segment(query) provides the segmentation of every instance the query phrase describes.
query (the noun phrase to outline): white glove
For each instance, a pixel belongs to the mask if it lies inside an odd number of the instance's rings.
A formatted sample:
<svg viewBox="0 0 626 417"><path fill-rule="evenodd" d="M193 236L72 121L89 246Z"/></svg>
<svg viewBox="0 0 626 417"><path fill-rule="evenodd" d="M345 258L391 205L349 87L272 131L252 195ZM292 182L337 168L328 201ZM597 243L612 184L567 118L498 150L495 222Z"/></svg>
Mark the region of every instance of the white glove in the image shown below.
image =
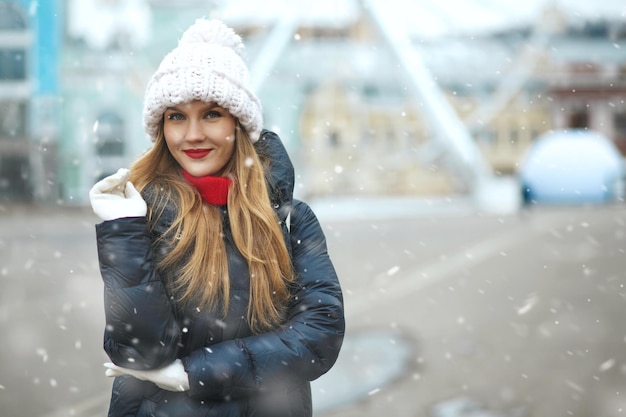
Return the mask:
<svg viewBox="0 0 626 417"><path fill-rule="evenodd" d="M103 220L111 220L126 217L144 217L147 212L147 206L141 195L128 180L131 172L127 169L121 168L116 173L109 176L96 183L91 189L89 193L90 200L94 213Z"/></svg>
<svg viewBox="0 0 626 417"><path fill-rule="evenodd" d="M152 382L162 389L176 392L180 392L189 390L189 381L188 376L180 359L176 359L173 363L163 368L154 370L144 371L136 370L120 367L112 363L103 363L106 368L105 375L109 377L115 377L123 375L130 375L140 380Z"/></svg>

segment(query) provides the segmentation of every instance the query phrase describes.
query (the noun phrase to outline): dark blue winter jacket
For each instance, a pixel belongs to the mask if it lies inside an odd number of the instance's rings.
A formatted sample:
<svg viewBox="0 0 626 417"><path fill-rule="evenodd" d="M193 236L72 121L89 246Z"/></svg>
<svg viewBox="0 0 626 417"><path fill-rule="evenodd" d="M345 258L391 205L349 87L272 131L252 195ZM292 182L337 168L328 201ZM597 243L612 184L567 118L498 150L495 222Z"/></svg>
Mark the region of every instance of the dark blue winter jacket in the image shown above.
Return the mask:
<svg viewBox="0 0 626 417"><path fill-rule="evenodd" d="M285 238L291 251L297 282L292 290L287 316L282 326L270 332L254 335L246 321L250 286L248 266L234 244L226 206L222 212L231 286L229 310L225 318L219 307L211 311L183 307L168 294L166 282L176 270L160 271L156 267L160 252L167 250L166 242L156 240L167 229L175 215L173 207L166 208L157 220L149 225L144 217L125 218L104 222L96 226L99 260L103 279L106 322L104 347L111 360L119 366L136 369L157 369L180 357L189 376L190 388L188 392L178 393L162 390L152 383L125 376L115 378L109 413L110 417L147 416L191 417L228 416L298 417L312 415L310 382L329 370L336 360L344 335L343 299L339 283L327 251L325 237L316 217L307 204L293 199L294 176L293 167L279 137L266 130L255 146L258 152L271 156L269 183L272 201L283 224ZM149 206L154 202L156 191L147 186L143 194ZM285 224L287 213L291 213L289 231Z"/></svg>

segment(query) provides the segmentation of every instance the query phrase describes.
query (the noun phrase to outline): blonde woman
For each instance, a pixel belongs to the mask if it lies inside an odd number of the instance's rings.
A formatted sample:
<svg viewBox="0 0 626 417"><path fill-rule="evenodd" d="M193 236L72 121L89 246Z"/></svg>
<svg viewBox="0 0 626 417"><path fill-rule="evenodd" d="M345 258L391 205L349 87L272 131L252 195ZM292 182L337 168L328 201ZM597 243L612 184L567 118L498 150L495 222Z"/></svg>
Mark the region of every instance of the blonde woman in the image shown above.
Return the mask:
<svg viewBox="0 0 626 417"><path fill-rule="evenodd" d="M278 136L262 128L261 103L247 87L248 71L238 52L243 46L240 38L220 21L200 19L184 33L177 47L165 57L147 87L144 106L144 125L154 144L129 170L123 169L95 184L89 194L93 210L104 221L96 226L100 267L105 286L106 327L103 345L112 362L106 364L106 375L115 377L108 416L312 416L310 382L332 368L342 344L345 326L341 288L326 249L325 237L314 214L306 204L293 199L294 174L291 162Z"/></svg>

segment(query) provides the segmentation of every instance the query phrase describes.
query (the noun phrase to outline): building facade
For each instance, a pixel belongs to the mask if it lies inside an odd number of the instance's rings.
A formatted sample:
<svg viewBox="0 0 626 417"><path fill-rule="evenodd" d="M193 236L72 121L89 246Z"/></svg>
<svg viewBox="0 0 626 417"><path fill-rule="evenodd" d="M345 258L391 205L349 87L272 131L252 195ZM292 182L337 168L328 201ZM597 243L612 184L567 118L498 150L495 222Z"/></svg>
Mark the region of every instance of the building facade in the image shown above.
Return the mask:
<svg viewBox="0 0 626 417"><path fill-rule="evenodd" d="M209 10L208 1L195 1L167 2L156 0L133 2L136 8L130 8L126 2L115 2L74 0L68 2L68 7L82 7L80 15L75 13L74 18L79 19L89 16L105 21L101 27L68 23L65 27L64 40L64 51L61 64L61 81L63 96L63 130L61 148L62 157L58 166L61 187L58 196L65 204L88 205L88 191L94 183L124 167L129 167L151 144L144 131L142 121L143 94L148 81L165 54L175 46L182 31L199 16L206 15ZM147 33L138 33L139 27L147 27ZM135 20L139 14L144 21L140 22Z"/></svg>
<svg viewBox="0 0 626 417"><path fill-rule="evenodd" d="M585 128L597 131L612 140L623 155L626 155L626 48L626 21L622 15L622 19L598 21L564 28L555 39L550 56L550 70L538 75L546 85L547 94L553 99L552 114L556 128Z"/></svg>
<svg viewBox="0 0 626 417"><path fill-rule="evenodd" d="M256 13L241 19L240 8L232 7L227 14L211 1L187 0L180 2L145 0L131 3L142 9L127 10L127 2L91 0L0 1L0 200L31 201L87 205L88 191L95 181L129 164L150 146L140 122L144 88L165 53L174 48L181 33L199 16L219 16L245 37L246 57L254 73L268 56L275 58L256 89L264 105L266 127L278 131L289 149L299 174L296 192L303 196L447 194L464 191L464 185L451 164L448 152L424 119L424 106L408 87L407 77L383 40L378 28L359 7L334 6L339 14L329 17L322 13L293 22L287 42L274 51L270 39L277 19L264 21ZM471 37L445 36L411 41L459 117L463 121L488 165L499 175L515 175L519 161L537 136L552 129L583 127L600 131L626 153L626 31L623 19L571 21L559 9L550 9L536 27L520 26ZM99 19L99 25L83 24L77 31L74 19L81 19L87 5L95 9L87 22ZM148 36L133 35L132 28L149 27ZM148 20L132 25L125 23L139 15Z"/></svg>
<svg viewBox="0 0 626 417"><path fill-rule="evenodd" d="M436 141L422 110L427 103L420 103L409 87L408 78L383 41L380 30L363 11L356 8L335 19L303 19L293 28L293 39L281 51L280 59L259 91L265 104L266 119L280 127L298 162L301 175L301 192L309 196L404 194L445 194L466 191L450 163L447 149ZM623 46L626 23L621 18L573 20L562 8L546 8L537 22L470 37L448 36L413 40L413 44L460 119L464 122L486 161L497 175L516 175L518 165L535 138L550 130L582 127L596 130L608 137L624 152L624 70L626 50ZM269 35L266 27L254 18L241 19L231 8L231 24L247 38L253 62Z"/></svg>
<svg viewBox="0 0 626 417"><path fill-rule="evenodd" d="M60 100L58 80L58 63L60 51L59 18L62 14L60 1L33 2L25 0L4 1L0 2L0 201L40 202L53 201L57 195L58 138L59 128L58 112Z"/></svg>

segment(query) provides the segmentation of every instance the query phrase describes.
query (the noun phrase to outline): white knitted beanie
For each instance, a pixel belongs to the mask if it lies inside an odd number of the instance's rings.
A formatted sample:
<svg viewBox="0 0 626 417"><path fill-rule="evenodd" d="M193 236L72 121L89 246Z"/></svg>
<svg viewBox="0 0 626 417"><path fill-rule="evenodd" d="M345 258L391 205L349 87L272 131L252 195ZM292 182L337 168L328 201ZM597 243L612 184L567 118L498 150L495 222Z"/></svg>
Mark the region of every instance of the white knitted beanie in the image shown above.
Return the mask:
<svg viewBox="0 0 626 417"><path fill-rule="evenodd" d="M150 137L152 141L156 141L156 134L164 113L168 107L194 100L213 102L226 109L241 122L253 143L258 140L263 125L261 104L257 97L248 89L249 81L248 70L240 54L244 47L241 38L233 30L217 20L199 19L184 32L176 48L166 55L147 87L145 95L143 113L145 131Z"/></svg>

